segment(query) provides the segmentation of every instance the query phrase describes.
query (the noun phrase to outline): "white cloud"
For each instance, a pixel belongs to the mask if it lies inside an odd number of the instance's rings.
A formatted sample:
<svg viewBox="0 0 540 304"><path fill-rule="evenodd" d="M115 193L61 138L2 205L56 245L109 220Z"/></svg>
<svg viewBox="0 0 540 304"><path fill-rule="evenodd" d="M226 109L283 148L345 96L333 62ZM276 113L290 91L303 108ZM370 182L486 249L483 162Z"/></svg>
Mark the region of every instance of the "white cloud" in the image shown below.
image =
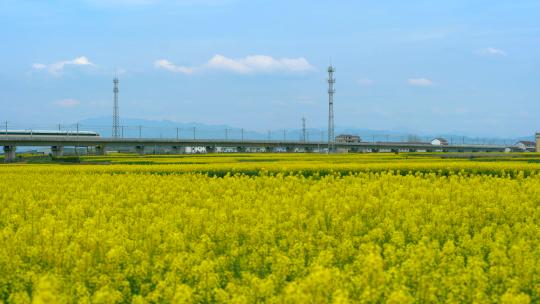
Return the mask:
<svg viewBox="0 0 540 304"><path fill-rule="evenodd" d="M253 56L249 56L243 59L236 60L228 58L224 56L220 55L216 55L207 62L206 67L214 69L218 69L227 70L240 73L248 73L251 69L249 65L252 65L255 69L255 67L264 68L269 64L268 60L260 59L262 60L257 60L249 59ZM248 63L249 60L252 63Z"/></svg>
<svg viewBox="0 0 540 304"><path fill-rule="evenodd" d="M33 64L32 67L37 70L45 69L46 67L46 65L37 63L35 64Z"/></svg>
<svg viewBox="0 0 540 304"><path fill-rule="evenodd" d="M38 70L48 69L49 72L54 75L58 75L61 74L65 66L69 65L80 66L92 66L94 65L88 58L84 56L80 56L71 60L66 60L54 63L47 65L40 63L36 63L31 66L35 69Z"/></svg>
<svg viewBox="0 0 540 304"><path fill-rule="evenodd" d="M66 64L83 65L89 65L93 64L84 56L82 56L77 58L76 58L70 61L66 62Z"/></svg>
<svg viewBox="0 0 540 304"><path fill-rule="evenodd" d="M280 72L287 72L291 73L306 72L314 70L314 68L304 57L292 58L285 58L277 59L270 56L262 55L254 55L236 59L226 57L218 54L214 56L204 64L198 67L192 67L178 66L164 59L157 60L154 66L173 72L187 74L191 74L195 72L206 70L220 70L243 74L267 73Z"/></svg>
<svg viewBox="0 0 540 304"><path fill-rule="evenodd" d="M154 66L157 68L161 68L167 70L171 72L187 74L192 74L194 70L191 68L189 68L181 66L177 66L169 61L164 59L159 60L155 61Z"/></svg>
<svg viewBox="0 0 540 304"><path fill-rule="evenodd" d="M79 105L80 103L78 100L74 99L61 99L63 100L58 100L53 102L54 105L60 107L73 107Z"/></svg>
<svg viewBox="0 0 540 304"><path fill-rule="evenodd" d="M504 50L492 47L487 47L489 48L485 48L478 51L478 53L482 55L493 56L506 56L507 54Z"/></svg>
<svg viewBox="0 0 540 304"><path fill-rule="evenodd" d="M375 84L375 81L371 79L369 79L366 78L358 80L358 84L362 85L363 86L371 86Z"/></svg>
<svg viewBox="0 0 540 304"><path fill-rule="evenodd" d="M412 86L421 86L426 87L424 86L429 86L433 85L433 81L429 79L425 78L411 78L413 79L408 79L408 84Z"/></svg>

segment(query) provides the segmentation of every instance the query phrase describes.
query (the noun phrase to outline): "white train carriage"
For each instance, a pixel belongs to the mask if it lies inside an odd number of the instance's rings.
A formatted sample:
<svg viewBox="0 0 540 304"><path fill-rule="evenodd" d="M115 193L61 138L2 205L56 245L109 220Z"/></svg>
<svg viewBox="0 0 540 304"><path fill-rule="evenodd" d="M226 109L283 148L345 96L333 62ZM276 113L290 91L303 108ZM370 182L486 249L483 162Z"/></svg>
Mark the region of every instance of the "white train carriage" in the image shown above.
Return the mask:
<svg viewBox="0 0 540 304"><path fill-rule="evenodd" d="M69 131L47 130L5 130L0 132L0 136L58 136L69 136L90 137L99 137L100 135L93 131Z"/></svg>

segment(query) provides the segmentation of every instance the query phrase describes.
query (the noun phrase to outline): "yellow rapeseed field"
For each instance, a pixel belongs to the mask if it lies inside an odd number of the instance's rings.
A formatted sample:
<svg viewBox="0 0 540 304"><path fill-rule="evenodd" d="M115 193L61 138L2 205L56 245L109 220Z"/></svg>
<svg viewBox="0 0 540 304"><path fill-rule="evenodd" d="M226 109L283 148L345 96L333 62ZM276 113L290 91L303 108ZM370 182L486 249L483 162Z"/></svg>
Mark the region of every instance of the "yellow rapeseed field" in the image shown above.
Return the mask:
<svg viewBox="0 0 540 304"><path fill-rule="evenodd" d="M124 156L106 158L88 157L83 161L96 163L75 165L41 164L0 165L0 302L11 303L440 303L540 303L540 166L528 158L499 161L382 155L374 156L337 156L263 155L253 156L134 157Z"/></svg>

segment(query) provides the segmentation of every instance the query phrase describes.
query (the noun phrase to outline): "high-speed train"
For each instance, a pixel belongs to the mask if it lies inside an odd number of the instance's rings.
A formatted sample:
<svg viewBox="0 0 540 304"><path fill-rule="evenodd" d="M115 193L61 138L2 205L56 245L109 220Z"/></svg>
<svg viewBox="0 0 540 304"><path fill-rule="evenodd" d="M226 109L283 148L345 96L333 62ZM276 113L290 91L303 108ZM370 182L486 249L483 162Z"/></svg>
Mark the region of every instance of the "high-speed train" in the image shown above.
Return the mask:
<svg viewBox="0 0 540 304"><path fill-rule="evenodd" d="M92 137L97 137L101 136L97 133L92 131L68 131L46 130L0 130L0 136L58 136L69 136Z"/></svg>

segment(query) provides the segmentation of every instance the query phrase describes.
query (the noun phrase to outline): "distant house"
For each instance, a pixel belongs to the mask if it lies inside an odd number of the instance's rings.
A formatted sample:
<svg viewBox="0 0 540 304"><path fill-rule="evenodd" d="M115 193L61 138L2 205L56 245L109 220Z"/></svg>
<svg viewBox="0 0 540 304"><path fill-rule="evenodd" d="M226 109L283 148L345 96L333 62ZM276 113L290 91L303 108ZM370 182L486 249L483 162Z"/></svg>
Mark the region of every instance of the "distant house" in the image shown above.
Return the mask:
<svg viewBox="0 0 540 304"><path fill-rule="evenodd" d="M431 140L431 145L438 146L444 146L448 145L448 141L446 139L442 138L435 138Z"/></svg>
<svg viewBox="0 0 540 304"><path fill-rule="evenodd" d="M518 150L528 152L535 152L536 150L536 143L532 141L520 141L516 143L515 146Z"/></svg>
<svg viewBox="0 0 540 304"><path fill-rule="evenodd" d="M361 142L361 138L359 136L346 134L342 134L337 136L336 135L335 142L338 143L357 143Z"/></svg>

